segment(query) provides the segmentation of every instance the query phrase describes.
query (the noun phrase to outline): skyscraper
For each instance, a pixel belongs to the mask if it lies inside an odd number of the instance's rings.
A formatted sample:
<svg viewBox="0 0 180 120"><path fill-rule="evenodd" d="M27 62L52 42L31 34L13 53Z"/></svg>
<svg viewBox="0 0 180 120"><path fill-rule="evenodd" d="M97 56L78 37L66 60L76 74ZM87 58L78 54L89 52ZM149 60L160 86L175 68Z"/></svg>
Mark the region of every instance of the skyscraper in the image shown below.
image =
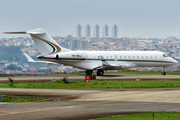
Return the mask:
<svg viewBox="0 0 180 120"><path fill-rule="evenodd" d="M112 26L112 36L113 38L117 38L118 36L118 27L119 26L116 25Z"/></svg>
<svg viewBox="0 0 180 120"><path fill-rule="evenodd" d="M91 28L88 23L87 26L85 28L85 36L87 37L91 37Z"/></svg>
<svg viewBox="0 0 180 120"><path fill-rule="evenodd" d="M81 29L82 29L80 24L79 23L76 29L77 37L81 37L81 33L82 33Z"/></svg>
<svg viewBox="0 0 180 120"><path fill-rule="evenodd" d="M109 26L105 25L104 27L103 25L103 37L109 37Z"/></svg>
<svg viewBox="0 0 180 120"><path fill-rule="evenodd" d="M98 24L95 26L95 28L94 33L95 31L94 35L95 34L94 36L96 37L100 37L99 32L100 34L100 28Z"/></svg>

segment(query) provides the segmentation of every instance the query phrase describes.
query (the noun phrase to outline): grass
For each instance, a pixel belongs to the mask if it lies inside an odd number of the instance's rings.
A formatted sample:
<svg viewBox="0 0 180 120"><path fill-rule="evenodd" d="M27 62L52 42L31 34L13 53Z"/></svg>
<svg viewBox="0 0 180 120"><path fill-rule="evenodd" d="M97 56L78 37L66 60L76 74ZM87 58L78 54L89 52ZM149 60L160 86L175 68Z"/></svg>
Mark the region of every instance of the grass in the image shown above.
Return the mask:
<svg viewBox="0 0 180 120"><path fill-rule="evenodd" d="M179 120L180 118L180 112L155 112L154 115L154 119L153 117L153 113L141 113L131 114L119 116L111 116L102 118L94 119L92 120Z"/></svg>
<svg viewBox="0 0 180 120"><path fill-rule="evenodd" d="M24 88L128 88L145 87L180 87L180 81L178 80L138 80L140 81L132 80L127 80L121 81L113 80L115 81L107 80L98 80L86 82L84 80L76 81L72 80L68 80L66 79L68 78L64 79L57 80L53 82L35 82L21 83L17 83L17 82L12 85L14 86L9 85L9 83L0 83L0 87L7 87Z"/></svg>
<svg viewBox="0 0 180 120"><path fill-rule="evenodd" d="M0 74L0 77L9 77L9 75L5 74Z"/></svg>
<svg viewBox="0 0 180 120"><path fill-rule="evenodd" d="M33 101L46 99L51 98L53 97L42 97L28 96L21 96L7 95L0 95L1 97L0 102L24 102Z"/></svg>
<svg viewBox="0 0 180 120"><path fill-rule="evenodd" d="M157 71L144 71L130 70L122 70L118 71L117 72L115 71L105 71L104 75L105 74L139 74L154 75L161 75L162 71L161 70ZM180 70L175 70L177 71L166 71L166 74L169 75L180 75ZM76 71L74 72L67 73L70 74L85 74L85 71ZM65 73L63 72L55 72L55 74L67 74L65 71ZM93 72L93 74L96 74L96 72Z"/></svg>

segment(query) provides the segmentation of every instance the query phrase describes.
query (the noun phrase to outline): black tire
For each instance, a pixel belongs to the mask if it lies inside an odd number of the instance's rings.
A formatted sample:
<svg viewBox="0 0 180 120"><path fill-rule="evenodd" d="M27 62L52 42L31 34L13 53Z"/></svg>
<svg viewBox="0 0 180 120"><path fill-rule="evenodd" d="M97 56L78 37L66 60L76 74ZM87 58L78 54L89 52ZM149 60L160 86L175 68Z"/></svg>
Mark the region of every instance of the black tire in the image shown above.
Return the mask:
<svg viewBox="0 0 180 120"><path fill-rule="evenodd" d="M93 71L94 70L86 70L86 75L92 75Z"/></svg>
<svg viewBox="0 0 180 120"><path fill-rule="evenodd" d="M165 76L166 74L166 72L162 72L162 75Z"/></svg>
<svg viewBox="0 0 180 120"><path fill-rule="evenodd" d="M104 75L104 71L102 70L98 70L97 73L98 76L103 76Z"/></svg>

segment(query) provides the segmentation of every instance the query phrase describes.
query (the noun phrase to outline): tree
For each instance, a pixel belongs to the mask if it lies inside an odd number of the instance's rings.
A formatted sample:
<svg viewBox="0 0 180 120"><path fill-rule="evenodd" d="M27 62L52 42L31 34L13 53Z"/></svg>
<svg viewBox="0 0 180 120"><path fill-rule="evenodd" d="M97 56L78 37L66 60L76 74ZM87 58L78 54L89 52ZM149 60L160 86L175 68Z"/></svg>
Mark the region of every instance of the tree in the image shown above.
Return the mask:
<svg viewBox="0 0 180 120"><path fill-rule="evenodd" d="M22 71L22 69L21 68L16 66L17 65L10 64L10 65L5 68L5 69L10 70L15 70Z"/></svg>

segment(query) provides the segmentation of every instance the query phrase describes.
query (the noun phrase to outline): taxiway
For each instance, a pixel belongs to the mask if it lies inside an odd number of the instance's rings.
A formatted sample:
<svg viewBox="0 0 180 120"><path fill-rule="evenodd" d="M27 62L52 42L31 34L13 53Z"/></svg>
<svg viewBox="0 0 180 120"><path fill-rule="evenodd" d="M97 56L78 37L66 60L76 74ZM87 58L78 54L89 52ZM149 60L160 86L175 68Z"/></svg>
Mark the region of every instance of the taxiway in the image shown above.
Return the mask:
<svg viewBox="0 0 180 120"><path fill-rule="evenodd" d="M97 76L96 77L97 80L103 79L106 80L134 80L138 79L145 80L180 80L180 75L168 75L164 76L160 75L139 75L123 74L119 75L115 74L109 74L111 75ZM85 80L85 75L83 74L60 74L58 75L48 75L32 76L11 76L11 78L18 82L24 82L28 81L27 82L31 81L35 82L33 81L49 81L61 79L64 77L67 77L69 81L70 80ZM5 82L9 81L8 78L9 77L0 77L0 82Z"/></svg>
<svg viewBox="0 0 180 120"><path fill-rule="evenodd" d="M23 94L27 93L29 95L52 95L57 96L56 99L49 101L34 102L18 103L12 103L0 104L0 120L11 120L22 119L31 120L38 119L36 120L53 119L62 119L66 120L85 119L95 118L104 116L113 115L132 113L141 112L164 111L180 111L180 96L179 91L180 93L180 88L134 88L112 89L41 89L19 88L0 88L0 92L6 93Z"/></svg>

